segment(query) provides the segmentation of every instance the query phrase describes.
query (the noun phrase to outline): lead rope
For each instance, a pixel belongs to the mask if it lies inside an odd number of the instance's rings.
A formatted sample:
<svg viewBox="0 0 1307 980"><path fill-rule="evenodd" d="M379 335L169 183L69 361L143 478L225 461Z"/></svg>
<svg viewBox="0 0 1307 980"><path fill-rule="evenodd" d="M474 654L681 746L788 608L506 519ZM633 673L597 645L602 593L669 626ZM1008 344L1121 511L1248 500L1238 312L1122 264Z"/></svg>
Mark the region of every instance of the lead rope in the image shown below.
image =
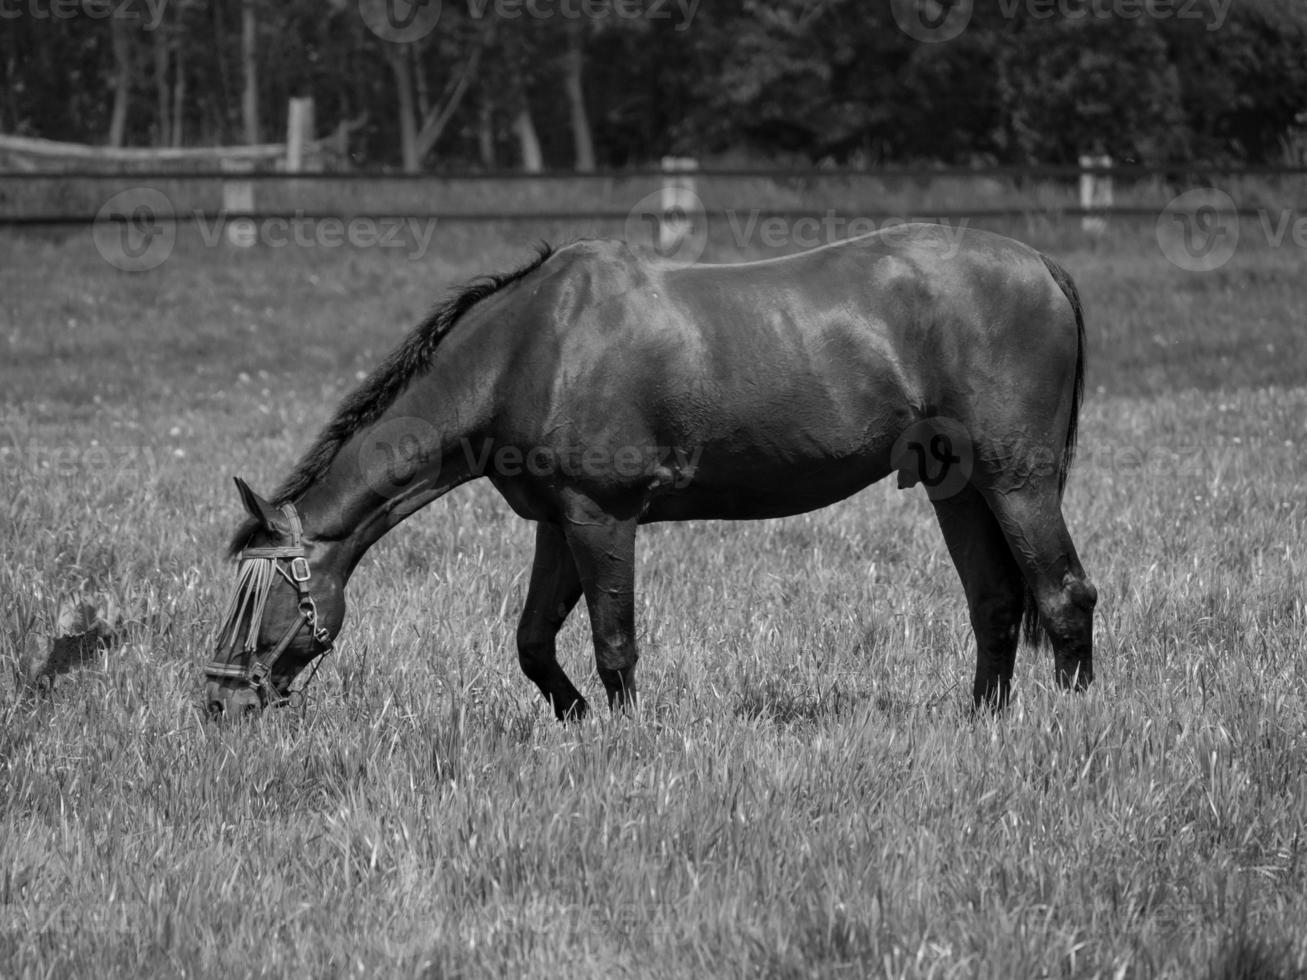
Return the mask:
<svg viewBox="0 0 1307 980"><path fill-rule="evenodd" d="M302 714L307 711L307 691L314 679L319 668L332 649L329 648L315 658L309 676L300 688L287 692L287 702L294 706L297 700Z"/></svg>

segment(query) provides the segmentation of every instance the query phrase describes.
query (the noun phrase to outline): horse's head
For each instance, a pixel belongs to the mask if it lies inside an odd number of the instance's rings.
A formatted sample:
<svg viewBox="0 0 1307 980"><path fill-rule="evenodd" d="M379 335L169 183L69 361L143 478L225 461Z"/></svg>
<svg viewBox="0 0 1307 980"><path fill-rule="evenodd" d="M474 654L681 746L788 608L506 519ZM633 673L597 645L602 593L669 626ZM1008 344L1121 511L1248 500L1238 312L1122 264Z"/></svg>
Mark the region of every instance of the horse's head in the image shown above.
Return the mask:
<svg viewBox="0 0 1307 980"><path fill-rule="evenodd" d="M205 666L207 707L210 715L243 715L271 705L288 704L290 684L301 670L318 655L329 652L344 615L343 578L334 566L331 544L319 542L305 532L295 507L288 503L276 508L237 478L236 483L250 520L238 544L239 568L237 586L218 633L214 658Z"/></svg>

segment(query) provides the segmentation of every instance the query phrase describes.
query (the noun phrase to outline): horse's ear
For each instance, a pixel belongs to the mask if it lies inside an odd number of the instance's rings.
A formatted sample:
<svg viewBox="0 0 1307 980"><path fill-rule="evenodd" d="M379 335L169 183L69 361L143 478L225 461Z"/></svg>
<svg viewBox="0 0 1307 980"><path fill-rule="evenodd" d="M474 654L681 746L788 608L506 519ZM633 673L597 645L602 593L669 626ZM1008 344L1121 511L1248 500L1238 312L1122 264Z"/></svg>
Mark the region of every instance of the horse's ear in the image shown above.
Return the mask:
<svg viewBox="0 0 1307 980"><path fill-rule="evenodd" d="M234 481L240 494L243 505L250 517L264 529L270 532L275 532L278 528L278 511L267 501L254 491L240 477L235 477Z"/></svg>

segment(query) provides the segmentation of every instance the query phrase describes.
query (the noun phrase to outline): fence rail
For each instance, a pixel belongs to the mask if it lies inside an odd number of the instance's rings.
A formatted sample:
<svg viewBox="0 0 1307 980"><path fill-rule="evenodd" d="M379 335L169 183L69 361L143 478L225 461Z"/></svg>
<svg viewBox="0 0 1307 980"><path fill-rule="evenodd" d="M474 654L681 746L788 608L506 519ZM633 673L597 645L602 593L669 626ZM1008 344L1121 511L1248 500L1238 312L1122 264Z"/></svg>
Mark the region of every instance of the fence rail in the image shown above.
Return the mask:
<svg viewBox="0 0 1307 980"><path fill-rule="evenodd" d="M1075 179L1086 173L1129 179L1176 179L1214 177L1270 177L1307 175L1307 165L1187 164L1181 163L1170 165L1118 165L1082 167L1075 165L1003 165L976 167L891 166L875 168L710 168L693 171L697 178L761 179L778 181L907 179L924 180L943 178ZM413 173L385 170L354 170L298 172L270 169L241 173L242 180L312 183L344 181L383 182L460 181L525 183L561 181L596 182L661 178L668 172L660 168L644 167L583 172L558 170L530 173L519 170L456 170ZM0 181L70 180L107 181L223 180L232 178L231 170L97 170L69 169L36 171L22 170L0 171Z"/></svg>
<svg viewBox="0 0 1307 980"><path fill-rule="evenodd" d="M1092 164L1083 166L887 167L873 169L715 168L670 175L668 169L647 167L593 172L448 171L413 174L386 171L290 172L283 170L57 170L0 172L0 227L93 225L110 194L121 190L159 189L171 203L172 213L153 213L154 220L169 221L350 219L380 216L451 222L622 222L633 216L629 206L668 183L669 176L688 177L702 199L701 213L709 219L749 213L760 218L827 218L840 221L905 219L911 216L976 220L1046 216L1069 219L1151 217L1167 204L1167 188L1210 185L1242 178L1266 179L1281 184L1276 197L1307 199L1307 166L1232 166L1213 164L1178 164L1166 167ZM1085 193L1085 182L1108 185L1106 197ZM1247 216L1260 213L1235 199L1231 208ZM991 181L983 194L972 193L969 181ZM1307 211L1307 206L1290 203L1281 210Z"/></svg>
<svg viewBox="0 0 1307 980"><path fill-rule="evenodd" d="M421 221L487 223L509 221L565 222L569 221L624 222L631 218L630 212L610 210L455 212L408 212L383 214L376 210L346 211L259 211L237 212L195 210L171 214L153 213L151 221L170 223L182 222L291 221L353 220L385 217ZM1029 206L1025 207L922 210L919 214L801 208L766 208L748 209L750 214L761 219L829 219L840 221L870 220L877 223L951 220L962 221L1032 217L1156 219L1161 207L1066 208ZM94 223L96 215L0 217L0 226L30 227L81 226ZM1264 209L1239 207L1222 212L1231 216L1258 218L1264 216ZM702 215L709 219L724 219L740 214L742 209L706 209ZM1307 215L1307 206L1290 211Z"/></svg>

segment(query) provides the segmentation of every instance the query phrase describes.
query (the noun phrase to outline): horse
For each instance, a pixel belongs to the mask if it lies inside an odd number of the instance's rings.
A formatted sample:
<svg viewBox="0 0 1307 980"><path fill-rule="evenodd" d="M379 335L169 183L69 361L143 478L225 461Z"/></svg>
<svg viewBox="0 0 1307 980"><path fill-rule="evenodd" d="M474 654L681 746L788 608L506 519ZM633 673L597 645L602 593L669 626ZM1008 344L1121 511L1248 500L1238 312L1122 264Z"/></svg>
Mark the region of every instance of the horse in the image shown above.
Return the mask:
<svg viewBox="0 0 1307 980"><path fill-rule="evenodd" d="M238 584L205 672L209 713L245 714L288 702L291 683L307 664L329 651L345 617L345 587L365 551L413 513L469 480L486 477L519 516L536 524L534 559L515 639L519 665L561 720L582 718L589 707L556 658L556 633L584 595L597 668L612 712L636 703L635 550L638 525L657 521L774 519L828 506L895 472L900 487L925 486L962 585L976 642L973 705L1000 711L1008 702L1018 643L1051 644L1056 685L1081 691L1092 682L1092 619L1097 597L1065 525L1061 503L1076 445L1085 369L1085 321L1076 285L1056 262L1020 242L983 231L913 223L782 257L732 264L683 264L616 240L584 240L549 248L516 271L474 279L433 310L342 404L270 500L235 479L246 515L230 541L229 555L241 558Z"/></svg>

